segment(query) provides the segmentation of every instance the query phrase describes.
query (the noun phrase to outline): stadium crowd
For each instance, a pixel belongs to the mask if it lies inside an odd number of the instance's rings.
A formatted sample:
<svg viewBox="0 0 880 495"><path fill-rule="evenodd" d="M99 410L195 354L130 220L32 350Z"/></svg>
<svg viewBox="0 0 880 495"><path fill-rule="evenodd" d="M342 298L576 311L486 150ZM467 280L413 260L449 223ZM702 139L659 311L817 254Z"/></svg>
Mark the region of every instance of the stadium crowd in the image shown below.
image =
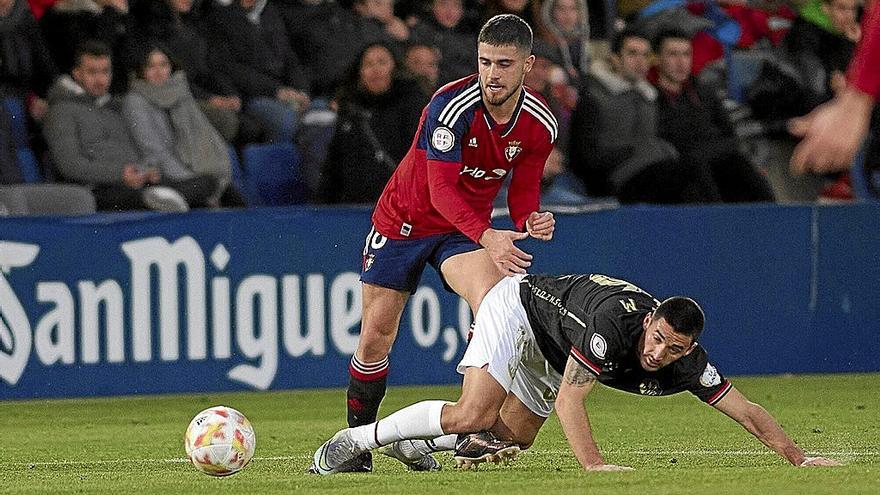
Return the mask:
<svg viewBox="0 0 880 495"><path fill-rule="evenodd" d="M693 203L852 200L851 174L864 174L880 186L880 121L875 110L862 170L799 177L788 170L798 118L847 90L846 70L862 32L858 21L866 7L858 0L806 0L796 3L771 0L618 0L615 12L602 0L215 0L0 0L0 214L16 214L16 195L33 194L57 205L57 212L79 212L69 188L53 201L52 186L80 186L100 211L149 209L165 211L287 203L374 203L410 144L424 106L438 87L476 71L476 37L480 24L497 13L516 13L528 21L536 34L535 63L525 83L542 94L559 121L559 139L544 168L543 203L585 204L601 199L629 203ZM285 170L295 175L302 188L278 200L251 184L276 180L260 167L259 152L275 146L293 147Z"/></svg>

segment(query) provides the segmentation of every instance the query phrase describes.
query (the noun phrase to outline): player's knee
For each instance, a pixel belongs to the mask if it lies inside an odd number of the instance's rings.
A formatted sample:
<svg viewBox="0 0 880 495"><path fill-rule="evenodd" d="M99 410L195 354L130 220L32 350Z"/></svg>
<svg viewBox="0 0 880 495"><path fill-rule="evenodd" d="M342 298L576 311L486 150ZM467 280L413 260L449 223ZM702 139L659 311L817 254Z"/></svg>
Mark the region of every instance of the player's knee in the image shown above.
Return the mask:
<svg viewBox="0 0 880 495"><path fill-rule="evenodd" d="M497 276L491 276L481 277L472 288L468 300L469 305L474 309L478 309L487 294L503 277L499 275Z"/></svg>
<svg viewBox="0 0 880 495"><path fill-rule="evenodd" d="M377 342L393 341L397 335L398 329L398 321L376 322L364 320L362 323L360 335L360 341L368 343Z"/></svg>

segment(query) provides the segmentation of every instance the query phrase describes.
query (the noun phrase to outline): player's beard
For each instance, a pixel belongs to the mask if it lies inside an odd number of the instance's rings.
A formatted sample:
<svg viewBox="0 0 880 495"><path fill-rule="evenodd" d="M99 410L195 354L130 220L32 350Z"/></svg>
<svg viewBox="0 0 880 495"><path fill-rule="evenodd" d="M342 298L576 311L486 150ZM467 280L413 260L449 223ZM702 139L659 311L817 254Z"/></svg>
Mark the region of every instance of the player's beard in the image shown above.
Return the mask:
<svg viewBox="0 0 880 495"><path fill-rule="evenodd" d="M486 102L491 106L499 107L504 105L513 95L517 89L512 89L505 93L499 94L494 94L489 92L488 90L484 91L486 98Z"/></svg>
<svg viewBox="0 0 880 495"><path fill-rule="evenodd" d="M494 94L489 91L487 87L488 86L488 82L483 85L483 93L486 103L491 106L498 107L502 106L509 101L512 96L516 93L518 89L522 87L523 82L522 78L515 87L502 94Z"/></svg>

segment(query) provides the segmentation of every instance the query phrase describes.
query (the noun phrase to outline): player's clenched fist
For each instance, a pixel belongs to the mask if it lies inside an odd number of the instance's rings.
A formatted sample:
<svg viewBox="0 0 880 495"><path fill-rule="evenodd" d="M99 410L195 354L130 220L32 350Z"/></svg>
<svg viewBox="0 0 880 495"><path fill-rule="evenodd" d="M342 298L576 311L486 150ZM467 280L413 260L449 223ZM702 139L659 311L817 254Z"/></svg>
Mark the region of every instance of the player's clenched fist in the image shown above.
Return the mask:
<svg viewBox="0 0 880 495"><path fill-rule="evenodd" d="M552 212L532 212L526 221L526 228L529 235L537 239L547 241L551 240L555 229L555 219Z"/></svg>

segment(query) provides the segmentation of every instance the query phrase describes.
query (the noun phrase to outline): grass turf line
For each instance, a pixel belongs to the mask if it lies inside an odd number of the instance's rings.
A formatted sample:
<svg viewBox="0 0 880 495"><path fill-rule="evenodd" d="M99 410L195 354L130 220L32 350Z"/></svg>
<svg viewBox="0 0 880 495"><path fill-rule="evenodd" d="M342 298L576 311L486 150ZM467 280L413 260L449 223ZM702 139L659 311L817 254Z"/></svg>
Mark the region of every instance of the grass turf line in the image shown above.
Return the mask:
<svg viewBox="0 0 880 495"><path fill-rule="evenodd" d="M135 493L139 495L175 493L232 493L255 494L286 493L538 493L683 493L877 493L880 488L880 400L873 392L880 384L880 374L741 377L731 380L746 396L767 408L795 440L810 453L828 453L848 465L831 469L795 469L729 419L687 394L664 398L641 397L598 387L587 401L595 437L608 462L633 466L635 473L581 473L554 416L547 421L534 446L509 466L486 466L475 472L455 470L450 454L439 455L445 470L439 473L410 473L395 461L376 455L376 472L366 475L347 474L323 478L304 474L315 448L345 424L344 390L261 392L34 401L0 402L0 493ZM256 459L242 472L224 480L206 477L183 461L183 431L194 413L220 403L240 409L253 422L257 437ZM428 398L455 399L458 387L392 387L385 400L380 417L407 404Z"/></svg>

